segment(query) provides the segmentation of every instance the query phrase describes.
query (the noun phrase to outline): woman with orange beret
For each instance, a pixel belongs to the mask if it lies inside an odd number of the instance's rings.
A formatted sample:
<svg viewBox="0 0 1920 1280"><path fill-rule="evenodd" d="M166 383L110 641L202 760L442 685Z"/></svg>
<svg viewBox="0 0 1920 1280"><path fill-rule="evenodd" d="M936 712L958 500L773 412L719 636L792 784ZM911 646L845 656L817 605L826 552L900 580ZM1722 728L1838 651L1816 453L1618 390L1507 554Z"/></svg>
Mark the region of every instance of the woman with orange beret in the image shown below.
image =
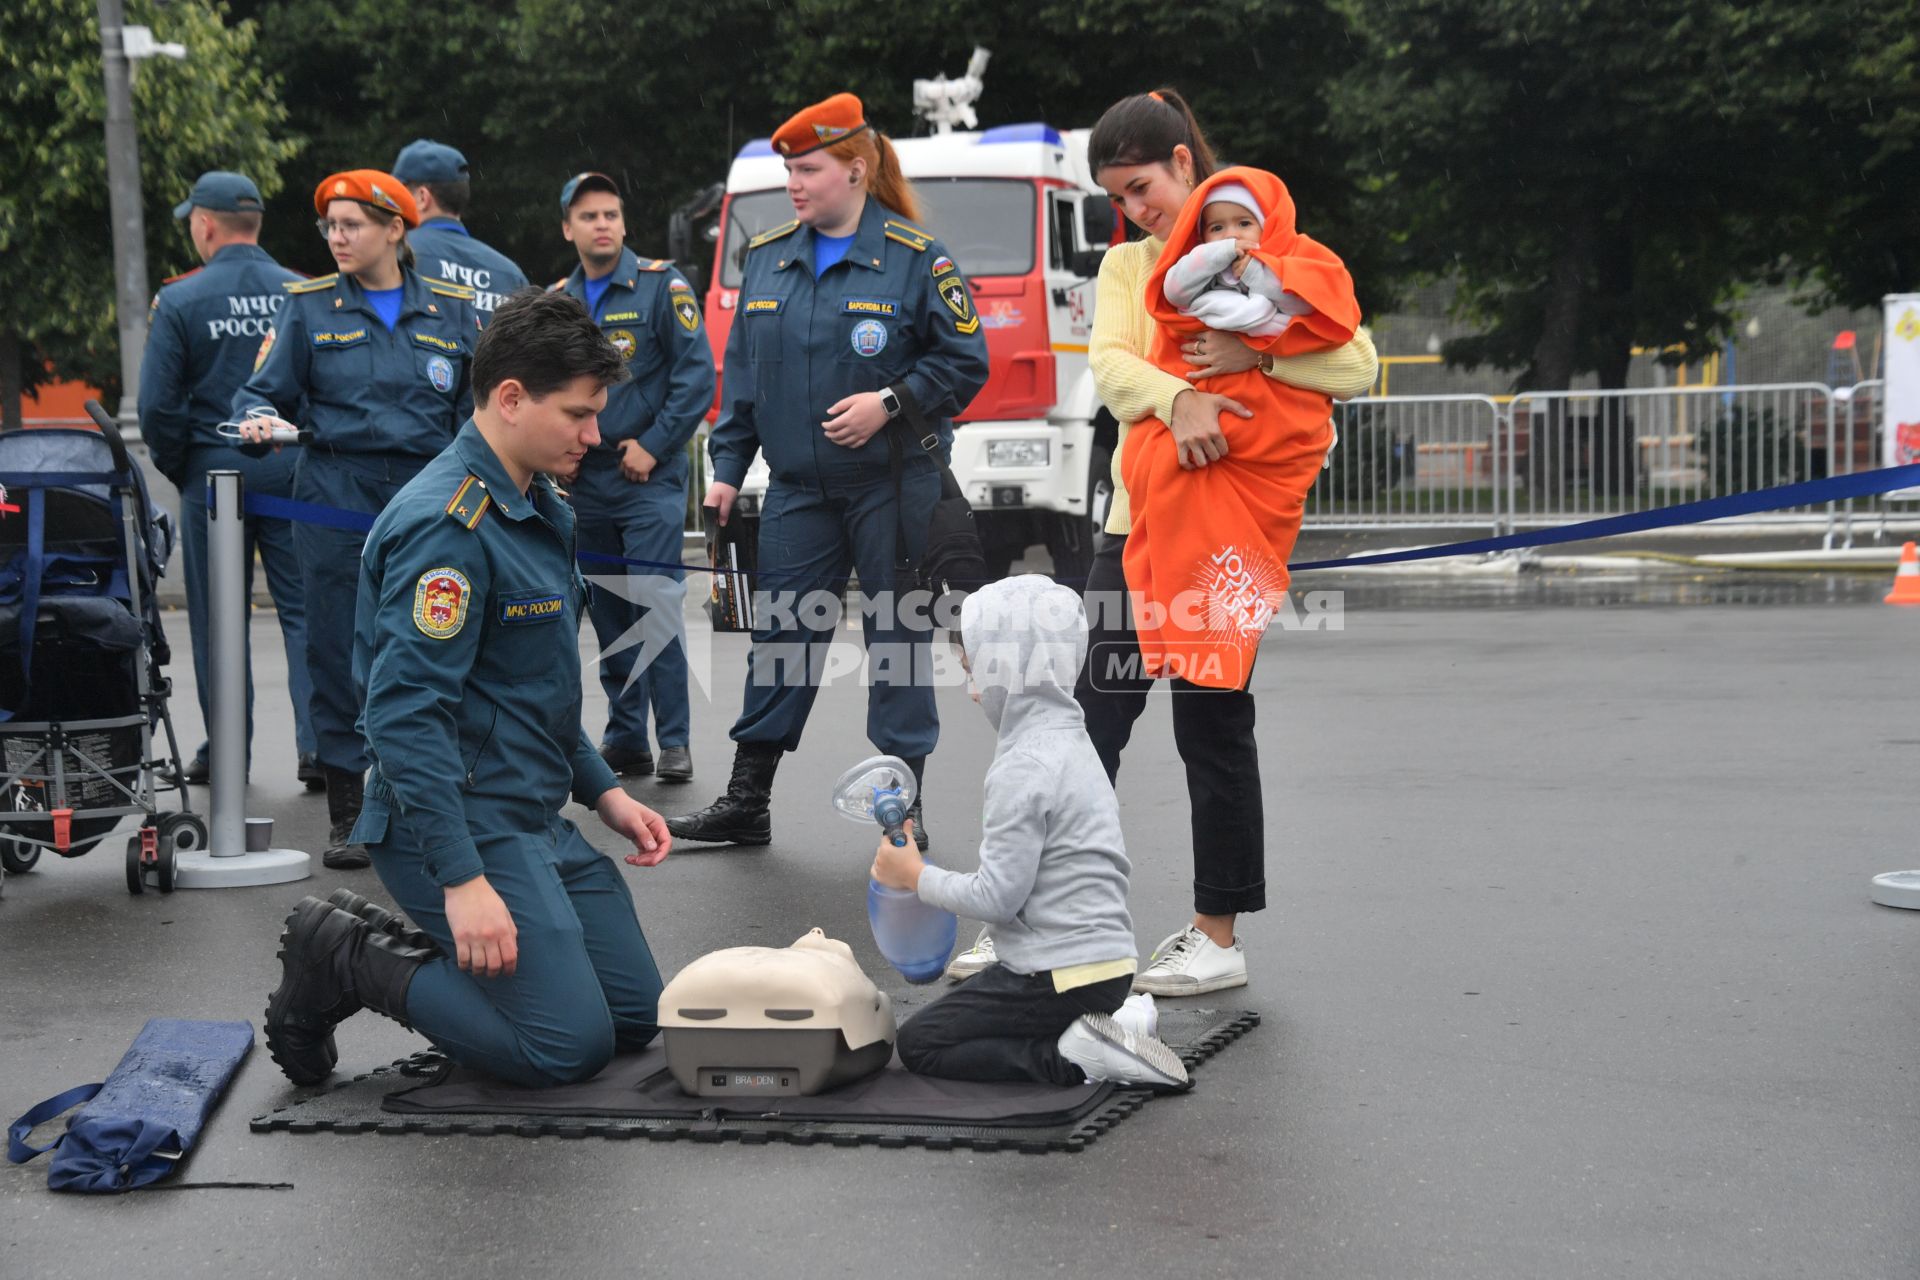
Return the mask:
<svg viewBox="0 0 1920 1280"><path fill-rule="evenodd" d="M405 236L420 220L413 196L385 171L362 169L332 174L314 190L318 227L336 263L336 274L288 283L250 378L232 404L245 439L265 444L273 426L299 425L313 434L295 467L294 499L373 515L452 439L473 410L468 368L478 330L472 290L417 274ZM336 604L355 600L363 533L300 522L294 541L310 606L307 659L313 684L311 717L327 790L330 826L324 864L335 869L369 866L366 850L350 838L360 811L368 756L356 724L361 707L351 669L354 611Z"/></svg>
<svg viewBox="0 0 1920 1280"><path fill-rule="evenodd" d="M771 473L759 530L759 570L769 590L837 603L857 567L870 660L868 737L879 750L900 757L920 776L939 735L931 680L930 621L900 606L912 578L896 576L922 554L952 437L951 421L985 384L988 368L985 337L961 268L921 221L919 203L890 142L873 128L858 97L841 92L794 115L773 134L772 147L784 157L795 220L750 240L736 314L725 352L721 409L710 442L714 479L704 500L725 522L755 454L763 452ZM731 730L737 754L728 791L705 810L668 819L681 840L768 844L770 788L782 753L797 749L837 620L790 608L765 610L756 631L742 714ZM925 849L918 799L912 817Z"/></svg>

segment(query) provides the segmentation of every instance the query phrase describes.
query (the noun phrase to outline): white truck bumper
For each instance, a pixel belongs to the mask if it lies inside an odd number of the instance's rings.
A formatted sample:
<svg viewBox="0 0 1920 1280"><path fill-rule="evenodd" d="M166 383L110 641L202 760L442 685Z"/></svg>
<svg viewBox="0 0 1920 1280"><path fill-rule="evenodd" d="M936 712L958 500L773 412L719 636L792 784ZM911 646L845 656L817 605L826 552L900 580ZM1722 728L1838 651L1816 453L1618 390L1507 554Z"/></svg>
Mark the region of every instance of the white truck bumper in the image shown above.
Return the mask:
<svg viewBox="0 0 1920 1280"><path fill-rule="evenodd" d="M1087 472L1094 433L1091 423L1058 424L1044 420L970 421L955 428L951 467L962 491L976 510L1040 510L1085 515L1089 488ZM1024 452L1028 457L1016 461L1009 456ZM1044 462L1036 457L1044 445Z"/></svg>

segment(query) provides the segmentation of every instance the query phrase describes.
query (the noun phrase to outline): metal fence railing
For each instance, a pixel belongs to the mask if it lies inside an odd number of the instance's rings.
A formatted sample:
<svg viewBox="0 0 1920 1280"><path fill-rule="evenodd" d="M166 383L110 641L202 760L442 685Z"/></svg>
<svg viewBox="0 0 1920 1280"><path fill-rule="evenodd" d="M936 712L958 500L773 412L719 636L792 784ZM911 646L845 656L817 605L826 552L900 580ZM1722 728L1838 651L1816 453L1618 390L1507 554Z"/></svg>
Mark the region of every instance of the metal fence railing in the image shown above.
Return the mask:
<svg viewBox="0 0 1920 1280"><path fill-rule="evenodd" d="M1873 378L1848 387L1795 383L1521 393L1505 401L1486 395L1369 396L1334 405L1339 441L1306 502L1305 524L1322 529L1488 527L1498 532L1578 521L1866 470L1882 465L1883 380ZM1857 524L1920 518L1920 490L1749 516L1728 523L1825 528L1826 542L1851 541ZM687 447L692 470L686 528L698 532L706 462L704 428ZM91 425L42 418L27 425Z"/></svg>
<svg viewBox="0 0 1920 1280"><path fill-rule="evenodd" d="M1369 528L1399 525L1499 525L1504 517L1507 489L1502 479L1509 471L1501 406L1490 397L1474 395L1363 398L1335 405L1334 419L1339 440L1306 503L1306 522L1321 528Z"/></svg>
<svg viewBox="0 0 1920 1280"><path fill-rule="evenodd" d="M1754 490L1828 475L1835 455L1833 392L1820 384L1779 384L1759 386L1682 387L1581 392L1535 392L1516 396L1506 408L1514 463L1512 515L1515 526L1557 524ZM1752 523L1811 514L1803 510L1747 519Z"/></svg>
<svg viewBox="0 0 1920 1280"><path fill-rule="evenodd" d="M1881 381L1834 389L1818 383L1677 387L1578 392L1529 392L1501 401L1485 396L1367 397L1335 406L1341 442L1306 507L1307 525L1335 529L1484 525L1501 532L1615 515L1869 469L1880 465ZM1737 518L1743 525L1826 525L1829 543L1844 523L1900 510L1898 497L1798 508Z"/></svg>
<svg viewBox="0 0 1920 1280"><path fill-rule="evenodd" d="M1885 466L1888 460L1883 447L1882 428L1885 384L1883 379L1869 379L1846 388L1836 388L1833 397L1835 475ZM1843 501L1832 512L1822 544L1830 549L1837 540L1851 548L1858 524L1874 523L1876 538L1884 538L1887 519L1893 515L1914 516L1914 503L1920 494L1911 490Z"/></svg>

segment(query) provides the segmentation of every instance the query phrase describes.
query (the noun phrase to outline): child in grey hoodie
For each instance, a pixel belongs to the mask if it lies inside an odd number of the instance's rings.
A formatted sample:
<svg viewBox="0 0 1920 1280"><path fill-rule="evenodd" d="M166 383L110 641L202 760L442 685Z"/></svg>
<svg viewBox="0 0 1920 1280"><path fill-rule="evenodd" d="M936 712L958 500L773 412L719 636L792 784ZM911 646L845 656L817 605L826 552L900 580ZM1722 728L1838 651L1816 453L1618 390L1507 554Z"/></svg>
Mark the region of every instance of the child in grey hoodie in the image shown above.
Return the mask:
<svg viewBox="0 0 1920 1280"><path fill-rule="evenodd" d="M985 782L979 870L964 874L925 864L911 840L901 849L882 839L871 873L881 884L916 892L925 903L987 922L998 963L913 1016L899 1030L897 1048L904 1066L922 1074L969 1080L1033 1080L1070 1086L1091 1079L1183 1090L1189 1082L1178 1056L1155 1037L1149 996L1128 1004L1137 951L1126 901L1129 874L1115 794L1090 740L1072 690L1086 651L1088 627L1078 595L1038 574L997 581L967 598L961 611L961 647L974 695L1000 736Z"/></svg>

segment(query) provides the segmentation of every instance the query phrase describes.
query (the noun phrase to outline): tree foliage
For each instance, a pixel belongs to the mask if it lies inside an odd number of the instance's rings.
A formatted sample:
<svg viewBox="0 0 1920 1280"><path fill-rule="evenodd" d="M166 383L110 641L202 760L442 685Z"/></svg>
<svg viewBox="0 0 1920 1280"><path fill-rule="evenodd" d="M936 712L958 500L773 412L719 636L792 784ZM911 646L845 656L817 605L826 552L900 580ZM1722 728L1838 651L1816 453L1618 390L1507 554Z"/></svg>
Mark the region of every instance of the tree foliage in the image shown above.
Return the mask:
<svg viewBox="0 0 1920 1280"><path fill-rule="evenodd" d="M9 368L0 371L0 388L18 381L31 388L51 376L83 379L118 394L114 281L106 179L104 83L95 0L10 0L0 8L0 215L0 353L13 352ZM220 0L132 0L126 20L151 26L160 40L184 43L191 53L186 63L154 58L138 66L133 83L134 114L139 135L150 267L178 271L190 265L191 250L170 212L199 172L216 167L246 171L267 193L277 189L279 166L295 153L273 83L253 55L255 32L247 23L230 24ZM17 420L17 400L0 408Z"/></svg>
<svg viewBox="0 0 1920 1280"><path fill-rule="evenodd" d="M629 239L640 251L664 256L669 211L725 174L734 152L800 106L843 88L859 93L885 132L913 135L912 79L961 71L975 43L993 50L980 121L1087 126L1118 96L1169 83L1190 96L1224 158L1277 171L1294 191L1304 229L1334 247L1353 268L1366 309L1384 311L1404 284L1446 277L1479 333L1447 348L1453 361L1517 370L1526 386L1561 386L1587 370L1618 383L1634 346L1707 351L1729 330L1745 285L1797 278L1853 306L1920 282L1920 224L1909 208L1920 113L1920 0L1866 6L1858 0L1559 0L1218 0L1202 12L1153 0L929 0L883 12L850 0L730 0L602 6L579 0L479 0L425 11L375 0L231 0L232 20L221 0L133 0L130 17L194 48L192 62L144 65L136 85L154 276L194 265L167 212L196 172L216 165L249 171L271 195L266 245L289 266L324 273L332 262L311 229L312 186L334 169L389 165L402 144L422 135L459 145L474 167L473 230L547 281L574 261L559 233L558 187L585 167L611 172L627 190ZM101 76L92 0L10 0L0 21L0 347L16 332L61 372L112 381L112 279L104 180Z"/></svg>
<svg viewBox="0 0 1920 1280"><path fill-rule="evenodd" d="M640 251L664 255L667 214L705 185L723 179L734 152L802 106L843 88L860 94L883 131L902 137L924 131L910 111L913 79L961 72L975 43L994 51L979 109L983 126L1041 119L1061 127L1088 126L1116 97L1171 82L1190 94L1227 157L1276 169L1294 186L1306 227L1364 262L1369 241L1346 221L1354 207L1346 165L1322 142L1324 105L1313 85L1349 47L1323 0L1223 0L1204 23L1154 0L1117 0L1097 11L1066 0L1021 5L932 0L877 16L871 6L836 0L769 6L761 0L715 0L699 5L588 6L575 0L483 0L432 20L375 0L267 0L257 6L267 58L283 69L293 125L312 140L300 177L317 181L333 168L390 164L400 145L419 135L459 145L475 169L474 231L518 260L536 280L555 278L573 263L558 230L557 192L565 178L585 167L612 173L627 191L629 237ZM301 192L292 189L276 207L272 245L294 267L325 269L324 246L291 227L307 218Z"/></svg>
<svg viewBox="0 0 1920 1280"><path fill-rule="evenodd" d="M1712 0L1627 4L1598 0L1336 0L1364 50L1358 71L1332 84L1335 128L1366 175L1365 205L1397 235L1396 275L1456 279L1460 310L1483 331L1447 347L1450 361L1520 370L1524 387L1563 387L1580 372L1597 371L1604 386L1622 385L1632 347L1681 347L1689 359L1715 347L1730 329L1741 285L1820 273L1855 301L1896 286L1913 265L1913 221L1901 226L1886 196L1912 154L1912 119L1878 125L1863 108L1891 69L1878 42L1901 23L1875 34L1856 5L1774 0L1736 6ZM1913 5L1903 28L1911 55ZM1911 57L1902 67L1911 105Z"/></svg>

